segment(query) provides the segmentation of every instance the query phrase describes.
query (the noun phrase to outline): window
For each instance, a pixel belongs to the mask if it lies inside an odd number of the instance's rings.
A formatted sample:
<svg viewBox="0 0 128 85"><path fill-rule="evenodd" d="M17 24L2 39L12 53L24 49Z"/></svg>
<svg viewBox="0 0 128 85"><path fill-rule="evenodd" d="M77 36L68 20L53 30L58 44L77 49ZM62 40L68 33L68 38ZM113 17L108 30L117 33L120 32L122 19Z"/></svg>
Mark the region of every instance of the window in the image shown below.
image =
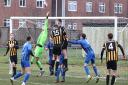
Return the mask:
<svg viewBox="0 0 128 85"><path fill-rule="evenodd" d="M42 27L44 24L44 20L37 20L36 23L36 27L38 28L42 28Z"/></svg>
<svg viewBox="0 0 128 85"><path fill-rule="evenodd" d="M26 7L26 0L19 0L19 6L22 7Z"/></svg>
<svg viewBox="0 0 128 85"><path fill-rule="evenodd" d="M44 8L44 6L45 0L36 0L36 7L39 8Z"/></svg>
<svg viewBox="0 0 128 85"><path fill-rule="evenodd" d="M87 2L86 5L86 12L92 12L92 2Z"/></svg>
<svg viewBox="0 0 128 85"><path fill-rule="evenodd" d="M73 30L76 30L77 28L77 23L73 23Z"/></svg>
<svg viewBox="0 0 128 85"><path fill-rule="evenodd" d="M26 28L26 21L22 19L20 19L19 22L19 27L22 28Z"/></svg>
<svg viewBox="0 0 128 85"><path fill-rule="evenodd" d="M11 5L11 0L4 0L4 4L6 7L10 7Z"/></svg>
<svg viewBox="0 0 128 85"><path fill-rule="evenodd" d="M10 19L5 19L4 22L4 27L10 27Z"/></svg>
<svg viewBox="0 0 128 85"><path fill-rule="evenodd" d="M121 14L123 9L123 5L119 3L115 3L114 6L114 13L119 14Z"/></svg>
<svg viewBox="0 0 128 85"><path fill-rule="evenodd" d="M68 29L72 29L72 25L70 24L68 24Z"/></svg>
<svg viewBox="0 0 128 85"><path fill-rule="evenodd" d="M68 1L68 11L77 11L77 1Z"/></svg>
<svg viewBox="0 0 128 85"><path fill-rule="evenodd" d="M101 13L105 13L105 3L101 2L99 4L99 12Z"/></svg>
<svg viewBox="0 0 128 85"><path fill-rule="evenodd" d="M69 24L68 25L68 29L72 30L76 30L77 28L77 23L71 23Z"/></svg>

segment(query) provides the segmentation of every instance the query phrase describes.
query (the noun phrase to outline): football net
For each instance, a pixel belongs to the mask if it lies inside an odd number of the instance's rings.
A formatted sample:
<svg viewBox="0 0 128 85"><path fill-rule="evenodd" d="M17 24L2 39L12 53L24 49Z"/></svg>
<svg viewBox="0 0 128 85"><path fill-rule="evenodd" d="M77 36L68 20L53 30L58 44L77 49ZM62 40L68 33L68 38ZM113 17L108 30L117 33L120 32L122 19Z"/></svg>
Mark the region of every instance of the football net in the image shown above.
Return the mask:
<svg viewBox="0 0 128 85"><path fill-rule="evenodd" d="M100 57L100 53L103 45L106 40L107 42L107 34L111 32L112 33L114 34L114 39L118 41L123 47L125 51L125 52L127 56L128 50L127 51L128 45L128 38L127 40L128 32L128 20L127 18L109 17L49 17L49 34L51 30L51 27L55 22L56 19L62 19L63 26L64 26L67 32L69 40L78 39L79 39L79 36L81 33L85 33L91 45L94 50L96 55L97 61L99 61ZM36 40L39 34L42 30L42 27L44 24L45 17L11 17L10 23L11 25L10 29L10 33L12 32L15 34L16 38L22 46L26 39L26 38L28 35L32 37L33 43L36 43ZM79 45L73 45L69 44L68 52L68 56L70 57L74 57L74 60L70 62L72 63L70 64L74 64L78 63L83 64L81 63L84 58L85 54L82 50ZM118 74L124 78L127 78L127 75L124 75L120 72L123 72L127 70L126 67L127 64L124 62L119 60L118 67L119 67L119 71ZM105 75L106 71L104 66L104 68L100 68L101 72L103 69L103 75ZM119 52L119 58L123 56L122 55L120 51ZM100 65L100 62L98 62L98 65ZM104 58L105 58L105 54L104 53ZM105 60L104 59L104 64L105 62Z"/></svg>

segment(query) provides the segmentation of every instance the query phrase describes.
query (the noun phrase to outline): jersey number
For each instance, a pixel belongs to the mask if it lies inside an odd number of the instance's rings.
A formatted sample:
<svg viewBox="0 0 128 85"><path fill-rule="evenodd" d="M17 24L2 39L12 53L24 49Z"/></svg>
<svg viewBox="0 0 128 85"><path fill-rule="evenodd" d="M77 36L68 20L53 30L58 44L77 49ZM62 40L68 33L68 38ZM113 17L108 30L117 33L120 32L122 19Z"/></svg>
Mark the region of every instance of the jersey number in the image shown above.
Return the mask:
<svg viewBox="0 0 128 85"><path fill-rule="evenodd" d="M109 49L112 50L113 50L113 44L111 42L109 45Z"/></svg>
<svg viewBox="0 0 128 85"><path fill-rule="evenodd" d="M55 34L53 35L58 36L59 34L59 30L56 30L52 32Z"/></svg>

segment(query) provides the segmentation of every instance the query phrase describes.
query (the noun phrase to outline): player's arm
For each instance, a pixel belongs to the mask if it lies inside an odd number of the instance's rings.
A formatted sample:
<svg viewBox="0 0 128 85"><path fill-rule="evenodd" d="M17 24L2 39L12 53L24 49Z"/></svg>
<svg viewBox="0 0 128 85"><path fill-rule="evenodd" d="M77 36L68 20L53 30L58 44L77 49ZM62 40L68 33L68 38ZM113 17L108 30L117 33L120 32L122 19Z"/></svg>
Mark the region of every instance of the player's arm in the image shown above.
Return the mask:
<svg viewBox="0 0 128 85"><path fill-rule="evenodd" d="M63 34L64 38L68 41L68 37L65 29L63 26Z"/></svg>
<svg viewBox="0 0 128 85"><path fill-rule="evenodd" d="M80 44L82 42L79 40L72 40L67 42L70 42L68 43L75 44Z"/></svg>
<svg viewBox="0 0 128 85"><path fill-rule="evenodd" d="M45 49L47 52L50 46L49 45L49 40L45 47Z"/></svg>
<svg viewBox="0 0 128 85"><path fill-rule="evenodd" d="M48 27L48 22L49 12L47 12L45 22L43 27L45 31Z"/></svg>
<svg viewBox="0 0 128 85"><path fill-rule="evenodd" d="M7 45L6 53L3 55L6 56L7 55L10 49L8 42L7 44L6 47Z"/></svg>
<svg viewBox="0 0 128 85"><path fill-rule="evenodd" d="M101 59L100 57L101 60L101 64L103 61L103 56L105 48L105 43L102 48L101 55Z"/></svg>
<svg viewBox="0 0 128 85"><path fill-rule="evenodd" d="M30 55L34 57L34 55L31 49L30 51Z"/></svg>
<svg viewBox="0 0 128 85"><path fill-rule="evenodd" d="M63 26L62 29L63 33L62 31L64 37L65 36L67 35L66 32L65 28Z"/></svg>
<svg viewBox="0 0 128 85"><path fill-rule="evenodd" d="M32 45L31 45L27 47L29 48L28 49L30 53L30 55L34 57L34 55L32 51Z"/></svg>
<svg viewBox="0 0 128 85"><path fill-rule="evenodd" d="M123 55L123 59L126 59L123 47L119 44L118 45L118 46L120 49Z"/></svg>
<svg viewBox="0 0 128 85"><path fill-rule="evenodd" d="M19 45L17 40L16 43L16 45L14 47L17 49L19 49Z"/></svg>

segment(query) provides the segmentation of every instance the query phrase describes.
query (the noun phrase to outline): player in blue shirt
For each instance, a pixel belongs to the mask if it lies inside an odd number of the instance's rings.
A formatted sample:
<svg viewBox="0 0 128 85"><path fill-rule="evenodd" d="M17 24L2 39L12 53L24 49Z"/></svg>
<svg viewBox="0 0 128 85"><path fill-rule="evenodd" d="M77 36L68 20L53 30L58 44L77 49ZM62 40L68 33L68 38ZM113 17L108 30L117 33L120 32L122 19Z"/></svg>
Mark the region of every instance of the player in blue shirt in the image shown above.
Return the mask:
<svg viewBox="0 0 128 85"><path fill-rule="evenodd" d="M99 74L97 68L95 64L95 54L90 44L86 38L86 34L82 34L80 37L80 40L75 40L69 41L69 43L76 44L80 44L82 48L83 48L86 53L86 55L84 63L84 69L87 75L88 81L87 79L87 83L92 79L92 75L91 77L90 72L88 66L88 65L91 60L91 63L93 67L94 73L95 71L96 79L96 83L98 83L99 79Z"/></svg>
<svg viewBox="0 0 128 85"><path fill-rule="evenodd" d="M53 67L51 63L52 63L53 55L53 42L51 37L49 37L49 40L47 44L46 45L45 49L46 51L49 50L48 56L49 66L50 75L53 75L54 73L54 65L53 63Z"/></svg>
<svg viewBox="0 0 128 85"><path fill-rule="evenodd" d="M29 62L30 58L30 55L34 56L32 52L32 46L31 41L31 37L29 37L31 36L27 37L27 42L23 45L21 57L21 65L22 69L20 73L19 71L15 76L10 79L12 84L13 85L13 81L20 77L21 77L25 72L24 79L21 85L26 85L26 81L27 82L29 78L31 73L30 66L30 60Z"/></svg>

